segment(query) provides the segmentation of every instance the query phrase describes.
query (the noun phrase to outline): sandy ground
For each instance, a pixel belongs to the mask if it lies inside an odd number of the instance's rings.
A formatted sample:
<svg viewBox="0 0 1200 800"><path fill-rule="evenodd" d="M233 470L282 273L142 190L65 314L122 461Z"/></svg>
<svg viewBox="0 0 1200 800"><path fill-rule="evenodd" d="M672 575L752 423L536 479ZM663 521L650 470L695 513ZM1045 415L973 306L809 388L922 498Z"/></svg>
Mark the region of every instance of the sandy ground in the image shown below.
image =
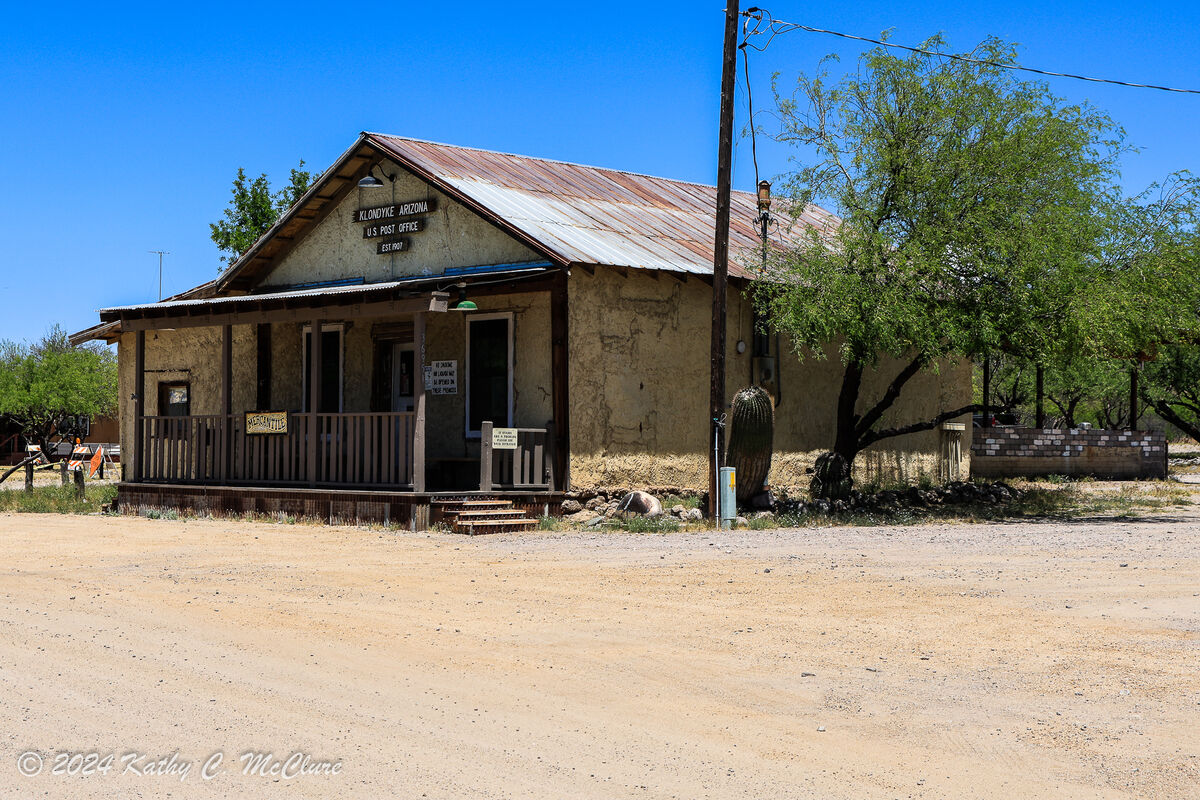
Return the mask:
<svg viewBox="0 0 1200 800"><path fill-rule="evenodd" d="M656 535L561 533L479 538L234 522L0 515L0 797L507 798L836 798L1200 798L1200 513L1183 509L1150 521L967 525ZM241 774L245 751L340 762L340 774L281 777ZM87 776L51 774L57 752L115 754L109 772ZM145 774L149 763L173 756L174 774ZM223 759L204 780L201 766L218 751Z"/></svg>

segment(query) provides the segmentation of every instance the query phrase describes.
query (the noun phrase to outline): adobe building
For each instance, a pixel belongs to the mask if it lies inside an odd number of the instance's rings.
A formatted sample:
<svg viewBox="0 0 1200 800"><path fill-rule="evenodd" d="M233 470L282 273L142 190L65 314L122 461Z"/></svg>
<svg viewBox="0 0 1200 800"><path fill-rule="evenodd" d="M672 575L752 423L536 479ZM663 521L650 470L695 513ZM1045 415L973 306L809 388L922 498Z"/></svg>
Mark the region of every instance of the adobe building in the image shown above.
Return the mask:
<svg viewBox="0 0 1200 800"><path fill-rule="evenodd" d="M127 509L158 505L392 521L422 528L446 497L505 499L531 515L554 511L571 487L706 487L715 188L693 183L365 132L279 221L218 279L167 301L103 309L100 324L73 337L119 341L123 475L118 501ZM726 396L755 381L777 396L773 486L806 486L814 457L833 443L833 414L842 371L837 359L801 361L774 337L755 335L753 310L744 293L760 248L755 195L733 193ZM942 430L893 439L859 457L859 476L914 477L921 473L965 475L970 439L947 449ZM970 403L970 366L962 364L916 378L886 420L899 425ZM830 229L838 218L811 205L794 225ZM896 368L886 363L863 395L879 390Z"/></svg>

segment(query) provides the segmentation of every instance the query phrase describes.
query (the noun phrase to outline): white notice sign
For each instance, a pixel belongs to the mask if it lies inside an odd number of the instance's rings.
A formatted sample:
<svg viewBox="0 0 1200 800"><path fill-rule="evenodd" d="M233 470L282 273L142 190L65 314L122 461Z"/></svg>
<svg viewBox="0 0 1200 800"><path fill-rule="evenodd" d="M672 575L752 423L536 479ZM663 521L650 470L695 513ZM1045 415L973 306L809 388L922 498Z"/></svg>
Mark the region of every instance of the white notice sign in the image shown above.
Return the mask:
<svg viewBox="0 0 1200 800"><path fill-rule="evenodd" d="M450 395L457 394L457 360L445 360L443 361L433 361L431 367L427 368L426 379L426 388L433 395Z"/></svg>
<svg viewBox="0 0 1200 800"><path fill-rule="evenodd" d="M517 429L513 428L493 428L492 433L492 445L493 449L517 449Z"/></svg>

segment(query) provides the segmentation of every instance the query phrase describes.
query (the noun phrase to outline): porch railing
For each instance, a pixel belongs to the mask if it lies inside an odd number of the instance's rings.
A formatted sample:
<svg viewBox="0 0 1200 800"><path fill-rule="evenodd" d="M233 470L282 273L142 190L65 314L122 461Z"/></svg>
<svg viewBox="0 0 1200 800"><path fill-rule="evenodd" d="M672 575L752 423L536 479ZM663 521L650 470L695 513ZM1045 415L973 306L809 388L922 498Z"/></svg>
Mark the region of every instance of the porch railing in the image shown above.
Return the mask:
<svg viewBox="0 0 1200 800"><path fill-rule="evenodd" d="M494 423L485 421L481 425L480 491L528 489L551 491L554 486L554 431L552 422L545 429L527 428L516 428L516 449L493 448Z"/></svg>
<svg viewBox="0 0 1200 800"><path fill-rule="evenodd" d="M392 488L413 486L413 445L416 415L410 412L318 414L314 416L303 413L289 415L287 433L245 434L245 415L202 415L175 417L142 417L142 451L138 460L139 480L147 482L193 483L231 485L243 484L277 486L346 486Z"/></svg>

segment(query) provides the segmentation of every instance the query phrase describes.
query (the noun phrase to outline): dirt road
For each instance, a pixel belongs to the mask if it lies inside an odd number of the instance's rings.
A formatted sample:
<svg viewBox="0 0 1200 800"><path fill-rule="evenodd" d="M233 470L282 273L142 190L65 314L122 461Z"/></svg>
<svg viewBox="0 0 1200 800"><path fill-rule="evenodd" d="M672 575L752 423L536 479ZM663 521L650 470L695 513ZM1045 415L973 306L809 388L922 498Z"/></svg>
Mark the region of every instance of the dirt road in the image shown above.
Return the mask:
<svg viewBox="0 0 1200 800"><path fill-rule="evenodd" d="M828 798L1200 797L1200 515L1185 510L1156 521L974 525L661 535L571 533L475 538L273 524L96 517L0 516L0 797ZM246 751L285 760L296 751L337 774L271 775L271 760L244 776ZM107 774L52 775L57 752L115 754Z"/></svg>

